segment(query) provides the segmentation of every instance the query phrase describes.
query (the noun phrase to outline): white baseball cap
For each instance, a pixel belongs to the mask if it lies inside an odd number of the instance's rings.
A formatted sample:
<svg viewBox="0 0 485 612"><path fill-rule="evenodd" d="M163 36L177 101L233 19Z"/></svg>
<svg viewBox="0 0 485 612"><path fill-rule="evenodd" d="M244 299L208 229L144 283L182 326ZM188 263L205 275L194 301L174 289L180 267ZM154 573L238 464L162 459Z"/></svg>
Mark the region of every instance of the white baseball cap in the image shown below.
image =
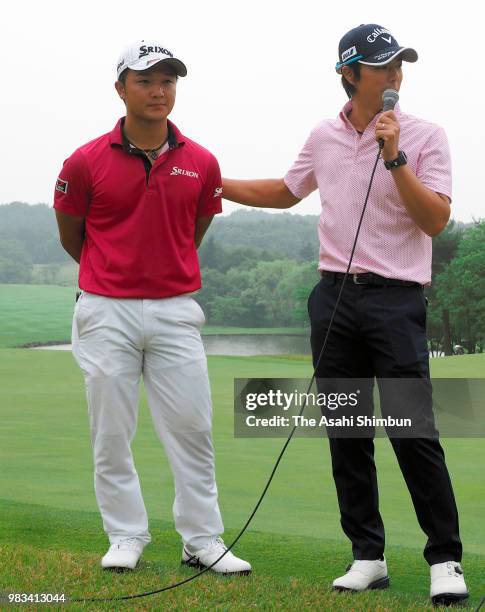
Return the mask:
<svg viewBox="0 0 485 612"><path fill-rule="evenodd" d="M117 67L117 79L123 71L128 68L134 70L145 70L162 61L171 66L175 71L177 75L183 77L187 75L187 70L183 62L174 57L173 53L164 47L159 42L153 41L139 40L134 42L124 49L118 60Z"/></svg>

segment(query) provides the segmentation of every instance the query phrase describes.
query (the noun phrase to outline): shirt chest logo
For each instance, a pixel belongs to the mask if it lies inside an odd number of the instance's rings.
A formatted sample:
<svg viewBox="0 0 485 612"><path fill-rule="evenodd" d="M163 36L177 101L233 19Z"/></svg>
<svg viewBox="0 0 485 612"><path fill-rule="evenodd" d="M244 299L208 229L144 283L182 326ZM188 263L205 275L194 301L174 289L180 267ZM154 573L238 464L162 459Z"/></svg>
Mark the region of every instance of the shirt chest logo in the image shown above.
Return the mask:
<svg viewBox="0 0 485 612"><path fill-rule="evenodd" d="M180 168L176 166L173 166L170 174L171 176L180 175L186 176L198 179L199 178L199 174L197 172Z"/></svg>

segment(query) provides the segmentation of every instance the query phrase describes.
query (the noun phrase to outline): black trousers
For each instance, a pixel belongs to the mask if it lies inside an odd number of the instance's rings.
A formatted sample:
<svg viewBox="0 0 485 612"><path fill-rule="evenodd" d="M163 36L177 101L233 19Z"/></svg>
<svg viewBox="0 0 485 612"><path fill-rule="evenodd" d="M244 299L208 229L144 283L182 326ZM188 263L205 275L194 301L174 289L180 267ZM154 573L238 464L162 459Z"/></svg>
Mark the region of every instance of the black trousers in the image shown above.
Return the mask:
<svg viewBox="0 0 485 612"><path fill-rule="evenodd" d="M349 275L329 336L324 356L317 369L317 378L400 378L429 379L429 367L426 334L426 303L421 286L383 286L354 284ZM450 560L460 561L462 555L457 508L443 450L436 432L436 437L418 438L390 438L391 442L413 502L419 524L428 538L423 555L430 565ZM373 438L329 438L333 475L337 491L343 530L352 543L354 559L378 559L383 555L385 543L384 528L379 509ZM315 368L342 281L330 276L323 276L310 295L307 303L311 324L311 344ZM432 413L431 399L427 408Z"/></svg>

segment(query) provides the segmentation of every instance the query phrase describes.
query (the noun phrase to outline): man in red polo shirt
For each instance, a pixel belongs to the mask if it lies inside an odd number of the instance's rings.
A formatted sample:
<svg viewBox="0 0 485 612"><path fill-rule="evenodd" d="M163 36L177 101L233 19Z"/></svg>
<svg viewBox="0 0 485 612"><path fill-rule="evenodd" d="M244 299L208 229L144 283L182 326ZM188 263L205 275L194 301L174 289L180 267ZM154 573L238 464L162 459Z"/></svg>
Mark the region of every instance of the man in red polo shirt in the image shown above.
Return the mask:
<svg viewBox="0 0 485 612"><path fill-rule="evenodd" d="M126 107L126 117L121 118L112 131L80 147L65 162L55 187L55 207L62 246L80 264L79 283L82 293L75 306L72 331L73 353L85 377L94 460L96 497L111 546L101 562L103 568L134 569L149 538L147 515L131 450L137 420L139 384L142 373L152 420L169 459L175 484L174 521L183 542L182 563L196 567L208 567L227 551L220 536L223 526L218 505L211 428L212 410L206 359L200 333L205 316L192 295L202 286L196 251L214 215L221 212L221 180L218 162L210 152L186 137L167 118L174 105L178 77L187 75L186 66L161 44L141 40L126 48L118 61L116 90ZM211 569L220 574L250 574L251 565L228 552Z"/></svg>

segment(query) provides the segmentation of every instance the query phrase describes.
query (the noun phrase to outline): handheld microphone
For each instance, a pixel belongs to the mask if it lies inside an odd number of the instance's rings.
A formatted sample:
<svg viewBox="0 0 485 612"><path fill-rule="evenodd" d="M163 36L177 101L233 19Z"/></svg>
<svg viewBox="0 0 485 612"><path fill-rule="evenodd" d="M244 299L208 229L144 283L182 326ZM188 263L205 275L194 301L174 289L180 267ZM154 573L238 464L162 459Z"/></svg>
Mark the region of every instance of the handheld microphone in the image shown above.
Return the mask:
<svg viewBox="0 0 485 612"><path fill-rule="evenodd" d="M382 93L383 107L383 112L390 111L388 110L393 110L395 106L399 99L399 95L397 91L392 89L387 89ZM382 149L384 145L384 141L381 137L379 140L379 148Z"/></svg>

